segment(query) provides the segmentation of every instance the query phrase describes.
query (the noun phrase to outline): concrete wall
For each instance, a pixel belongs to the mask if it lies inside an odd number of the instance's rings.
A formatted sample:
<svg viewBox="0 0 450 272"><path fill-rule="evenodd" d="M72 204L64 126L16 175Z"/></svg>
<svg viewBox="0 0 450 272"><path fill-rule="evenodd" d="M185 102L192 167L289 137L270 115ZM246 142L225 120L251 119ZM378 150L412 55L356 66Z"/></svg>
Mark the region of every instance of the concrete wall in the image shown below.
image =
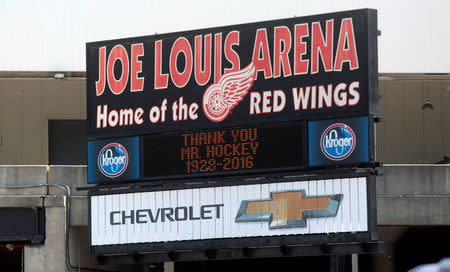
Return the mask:
<svg viewBox="0 0 450 272"><path fill-rule="evenodd" d="M378 225L401 225L405 226L422 225L450 225L450 192L450 165L387 165L382 168L384 175L378 178L377 187Z"/></svg>
<svg viewBox="0 0 450 272"><path fill-rule="evenodd" d="M9 186L20 186L30 184L47 184L47 166L43 165L39 166L8 166L0 165L0 185ZM47 188L43 187L38 187L24 190L18 189L14 189L6 190L0 187L0 196L5 195L45 195L47 192Z"/></svg>

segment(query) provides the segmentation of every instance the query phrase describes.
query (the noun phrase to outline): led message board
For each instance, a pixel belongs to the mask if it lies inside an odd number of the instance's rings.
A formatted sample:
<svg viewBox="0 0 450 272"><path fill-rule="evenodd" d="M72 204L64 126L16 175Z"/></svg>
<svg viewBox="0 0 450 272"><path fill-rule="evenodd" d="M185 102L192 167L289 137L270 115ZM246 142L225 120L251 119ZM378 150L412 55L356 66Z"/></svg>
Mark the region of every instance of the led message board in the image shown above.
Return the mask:
<svg viewBox="0 0 450 272"><path fill-rule="evenodd" d="M161 135L152 135L143 137L143 168L144 178L151 178L163 176L214 175L221 174L259 172L274 170L304 169L306 153L304 149L306 145L305 125L301 123L295 124L271 125L240 128L225 128L198 132Z"/></svg>
<svg viewBox="0 0 450 272"><path fill-rule="evenodd" d="M89 139L106 138L211 128L255 125L259 124L376 114L378 110L377 69L377 19L375 10L366 9L326 14L166 34L87 43L87 118Z"/></svg>

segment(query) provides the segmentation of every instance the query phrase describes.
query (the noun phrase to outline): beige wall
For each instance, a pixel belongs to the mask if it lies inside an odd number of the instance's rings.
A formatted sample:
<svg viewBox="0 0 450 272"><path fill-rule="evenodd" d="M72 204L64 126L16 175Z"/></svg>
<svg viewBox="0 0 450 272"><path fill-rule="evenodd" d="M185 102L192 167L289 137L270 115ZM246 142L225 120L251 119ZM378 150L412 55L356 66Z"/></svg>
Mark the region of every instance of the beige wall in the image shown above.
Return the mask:
<svg viewBox="0 0 450 272"><path fill-rule="evenodd" d="M444 155L450 156L450 79L427 80L410 78L402 79L394 75L390 78L380 80L379 88L382 99L380 103L380 114L383 118L383 122L377 125L377 159L386 163L434 163L443 159ZM85 78L65 78L60 80L36 78L18 79L0 78L0 134L4 140L0 147L0 164L48 164L48 119L86 119L86 103ZM429 96L434 110L421 110L427 96L427 87Z"/></svg>
<svg viewBox="0 0 450 272"><path fill-rule="evenodd" d="M3 139L0 149L0 164L48 164L48 119L86 119L86 103L85 78L67 78L58 80L50 78L46 79L37 78L33 79L20 79L2 78L0 81L0 134Z"/></svg>
<svg viewBox="0 0 450 272"><path fill-rule="evenodd" d="M377 155L377 159L386 163L435 163L444 159L444 155L450 158L450 80L396 79L392 80L380 80L379 85L379 91L382 96L380 103L380 115L383 116L383 122L377 125L377 139L376 143ZM434 108L433 110L421 110L427 96L427 88L430 101Z"/></svg>

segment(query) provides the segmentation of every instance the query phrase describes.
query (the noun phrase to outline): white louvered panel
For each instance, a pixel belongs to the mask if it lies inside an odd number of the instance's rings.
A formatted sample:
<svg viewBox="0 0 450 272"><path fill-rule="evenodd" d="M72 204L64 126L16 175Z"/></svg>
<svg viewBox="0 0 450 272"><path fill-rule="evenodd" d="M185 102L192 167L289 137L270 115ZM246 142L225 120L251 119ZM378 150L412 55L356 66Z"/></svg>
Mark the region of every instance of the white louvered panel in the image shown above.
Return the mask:
<svg viewBox="0 0 450 272"><path fill-rule="evenodd" d="M366 178L346 178L342 179L317 180L218 187L150 192L141 192L100 196L91 196L91 239L93 245L105 245L197 240L240 237L249 237L283 235L297 235L362 231L368 231L367 194L367 183ZM282 220L277 223L272 223L272 229L269 221L258 219L257 214L252 220L248 219L236 223L239 209L243 201L268 201L271 197L271 193L299 191L304 190L303 197L328 196L342 195L336 214L327 216L320 216L324 209L315 216L306 209L305 226L294 225L292 221ZM288 214L292 207L277 202L272 208L280 210L284 214ZM206 205L204 218L200 220L202 207ZM219 207L213 205L224 205Z"/></svg>
<svg viewBox="0 0 450 272"><path fill-rule="evenodd" d="M100 236L99 231L98 220L99 216L98 203L98 196L92 196L90 202L90 213L91 217L90 219L91 239L91 244L94 245L99 245L101 244L99 240Z"/></svg>
<svg viewBox="0 0 450 272"><path fill-rule="evenodd" d="M178 221L177 224L177 235L176 240L183 240L190 239L186 237L186 232L187 226L186 222L190 222L187 220L183 220L185 221ZM185 194L185 190L178 190L176 191L177 195L177 206L190 206L188 205L187 204ZM180 213L179 217L182 218L184 218L184 216L189 216L186 214L182 216Z"/></svg>
<svg viewBox="0 0 450 272"><path fill-rule="evenodd" d="M333 224L333 229L329 231L333 233L334 233L343 231L342 230L342 206L341 204L340 213L339 211L336 217L334 217ZM342 192L342 187L341 185L342 183L340 179L333 179L332 182L333 192L336 194L341 194Z"/></svg>
<svg viewBox="0 0 450 272"><path fill-rule="evenodd" d="M224 220L216 219L215 222L215 238L223 238L224 234ZM223 187L215 187L214 189L215 199L216 203L223 203ZM223 210L219 210L221 213L223 217Z"/></svg>
<svg viewBox="0 0 450 272"><path fill-rule="evenodd" d="M163 192L160 191L155 193L155 210L153 210L153 214L155 218L158 214L157 209L158 208L164 207L163 200ZM156 225L155 232L156 230L156 239L153 241L164 241L164 227L162 223L158 224L154 224ZM161 212L162 211L159 211L159 217Z"/></svg>
<svg viewBox="0 0 450 272"><path fill-rule="evenodd" d="M148 226L152 224L142 224L140 230L140 236L138 240L140 242L144 242L148 239L151 239ZM149 197L149 193L143 192L145 193L139 193L141 194L141 198L140 207L143 209L147 209L148 207ZM146 218L147 221L150 219Z"/></svg>
<svg viewBox="0 0 450 272"><path fill-rule="evenodd" d="M169 221L169 218L168 221L167 219L169 226L170 230L170 234L169 239L171 241L176 241L178 236L178 231L177 226L178 228L178 222L176 221ZM169 198L170 196L170 205L166 206L169 207L178 207L178 201L177 190L171 190L170 193ZM172 219L176 220L174 219L175 215L175 211L173 211L172 218Z"/></svg>
<svg viewBox="0 0 450 272"><path fill-rule="evenodd" d="M358 200L359 206L359 231L368 231L368 213L367 192L367 187L366 178L359 178L358 181L358 188L359 194L358 192L359 202Z"/></svg>
<svg viewBox="0 0 450 272"><path fill-rule="evenodd" d="M309 195L318 195L318 185L316 181L308 181L309 185L309 189L305 192ZM315 233L315 229L316 231L318 227L318 219L316 218L310 218L308 221L309 230L309 234Z"/></svg>
<svg viewBox="0 0 450 272"><path fill-rule="evenodd" d="M153 217L155 216L155 212L153 212L157 210L156 206L157 207L158 207L157 202L157 192L151 192L147 193L148 195L148 209L152 211L152 215ZM149 234L148 239L150 241L158 241L158 236L157 225L149 222L148 227L149 225L148 230ZM150 214L148 220L151 222Z"/></svg>
<svg viewBox="0 0 450 272"><path fill-rule="evenodd" d="M231 231L231 235L228 237L239 237L239 225L234 224L236 213L236 212L239 208L240 205L238 192L239 186L230 186L229 188L230 194L225 198L229 200L230 209L224 209L229 211L226 213L231 215L227 221L227 224L230 224Z"/></svg>
<svg viewBox="0 0 450 272"><path fill-rule="evenodd" d="M126 205L125 214L129 216L131 216L131 211L134 210L134 196L138 196L138 194L134 194L130 193L126 195ZM133 243L135 242L134 237L135 233L135 229L137 224L135 223L136 224L131 224L127 225L126 232L126 239L127 243ZM129 218L125 218L125 222L132 222L133 219L135 222L135 219Z"/></svg>
<svg viewBox="0 0 450 272"><path fill-rule="evenodd" d="M106 216L102 216L103 214L107 214L105 208L105 196L99 196L98 199L98 231L100 239L99 243L104 244L105 244L106 240L105 233L106 220Z"/></svg>
<svg viewBox="0 0 450 272"><path fill-rule="evenodd" d="M349 219L350 219L351 212L350 191L350 185L348 177L347 178L341 179L343 198L343 202L342 200L340 212L342 212L342 227L341 232L351 231L351 223Z"/></svg>
<svg viewBox="0 0 450 272"><path fill-rule="evenodd" d="M335 222L336 216L332 216L334 217L327 217L325 220L325 233L333 233L335 228ZM325 180L325 195L332 195L337 194L340 192L336 192L333 187L333 180L329 179L327 180Z"/></svg>
<svg viewBox="0 0 450 272"><path fill-rule="evenodd" d="M350 219L351 225L351 230L349 231L358 231L359 214L358 209L359 209L358 202L358 180L356 179L350 179L350 191L351 211Z"/></svg>
<svg viewBox="0 0 450 272"><path fill-rule="evenodd" d="M262 221L258 223L258 225L260 229L260 236L266 236L271 235L271 231L268 227L268 222ZM261 184L260 187L260 195L259 199L263 199L270 195L270 184Z"/></svg>
<svg viewBox="0 0 450 272"><path fill-rule="evenodd" d="M131 242L134 243L138 243L142 241L140 241L142 230L142 224L138 224L137 221L141 221L143 219L139 217L139 220L136 214L135 218L134 231L133 237ZM142 209L141 204L141 193L136 193L135 196L133 203L133 209L135 210L135 214L136 213L138 212L137 211ZM139 216L142 216L143 212L141 212L140 211Z"/></svg>
<svg viewBox="0 0 450 272"><path fill-rule="evenodd" d="M230 199L231 195L231 188L228 186L222 188L222 199L224 203L226 202L230 203L230 209L224 209L223 212L224 219L223 222L223 236L221 237L232 237L232 222L234 222L234 217L231 221L232 216L231 215L232 208Z"/></svg>
<svg viewBox="0 0 450 272"><path fill-rule="evenodd" d="M193 232L192 239L194 240L201 239L200 226L200 220L192 220L193 224ZM200 189L194 189L192 190L193 194L192 196L193 202L193 207L199 207L200 205ZM195 216L195 218L199 217L199 213L198 211L194 211L194 212L192 215L193 219Z"/></svg>
<svg viewBox="0 0 450 272"><path fill-rule="evenodd" d="M105 237L104 242L105 244L109 244L113 243L113 227L110 223L110 218L106 217L105 220ZM114 211L113 205L113 201L114 195L106 195L105 198L105 212L106 214L110 214L113 210Z"/></svg>

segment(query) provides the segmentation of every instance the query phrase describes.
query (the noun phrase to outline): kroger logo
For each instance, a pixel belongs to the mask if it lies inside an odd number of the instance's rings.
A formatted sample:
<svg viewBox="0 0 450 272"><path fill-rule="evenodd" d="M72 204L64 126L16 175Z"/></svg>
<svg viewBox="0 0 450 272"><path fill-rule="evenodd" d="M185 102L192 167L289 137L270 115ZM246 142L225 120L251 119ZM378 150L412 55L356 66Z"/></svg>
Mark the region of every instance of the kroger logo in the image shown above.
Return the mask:
<svg viewBox="0 0 450 272"><path fill-rule="evenodd" d="M348 125L340 123L336 123L328 127L323 133L321 137L321 149L325 156L332 160L338 161L347 158L353 151L356 145L356 137L353 131Z"/></svg>
<svg viewBox="0 0 450 272"><path fill-rule="evenodd" d="M105 176L113 178L121 175L126 170L128 163L129 158L126 149L121 145L117 143L110 143L102 148L99 154L98 159L98 166L101 171Z"/></svg>

